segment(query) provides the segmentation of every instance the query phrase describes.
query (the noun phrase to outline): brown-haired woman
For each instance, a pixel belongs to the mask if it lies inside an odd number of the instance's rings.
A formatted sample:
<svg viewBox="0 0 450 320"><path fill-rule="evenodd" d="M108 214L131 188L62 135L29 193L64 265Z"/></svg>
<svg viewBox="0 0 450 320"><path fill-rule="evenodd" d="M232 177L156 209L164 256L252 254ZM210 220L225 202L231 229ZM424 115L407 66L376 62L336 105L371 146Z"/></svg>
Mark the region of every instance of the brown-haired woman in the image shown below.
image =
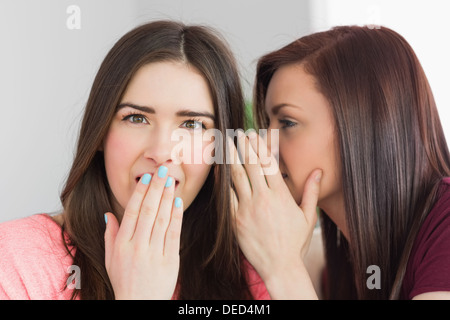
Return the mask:
<svg viewBox="0 0 450 320"><path fill-rule="evenodd" d="M209 129L224 130L242 128L244 124L244 103L235 61L224 41L209 28L166 21L157 21L140 26L123 36L112 48L102 63L93 84L84 115L74 161L61 196L64 211L60 216L37 215L2 224L0 228L1 267L0 272L0 298L35 299L111 299L115 298L136 299L242 299L263 297L266 292L256 273L241 256L230 220L230 197L231 169L229 165L211 164L203 158L207 140L193 146L193 153L201 153L202 162L192 163L172 152L181 143L172 136L176 130L190 137ZM186 139L182 144L193 143Z"/></svg>
<svg viewBox="0 0 450 320"><path fill-rule="evenodd" d="M303 37L276 51L263 56L258 62L255 92L255 111L259 128L279 129L279 141L271 141L271 145L278 143L280 172L273 175L259 175L260 164L233 165L234 180L238 202L236 214L239 243L245 255L261 276L272 298L318 298L303 261L317 220L316 206L320 207L320 217L326 260L322 295L330 299L389 299L450 298L450 161L450 157L433 96L424 72L412 49L402 36L387 28L372 29L365 27L343 26ZM258 153L257 136L241 137L242 145L249 142ZM251 185L243 178L246 169Z"/></svg>

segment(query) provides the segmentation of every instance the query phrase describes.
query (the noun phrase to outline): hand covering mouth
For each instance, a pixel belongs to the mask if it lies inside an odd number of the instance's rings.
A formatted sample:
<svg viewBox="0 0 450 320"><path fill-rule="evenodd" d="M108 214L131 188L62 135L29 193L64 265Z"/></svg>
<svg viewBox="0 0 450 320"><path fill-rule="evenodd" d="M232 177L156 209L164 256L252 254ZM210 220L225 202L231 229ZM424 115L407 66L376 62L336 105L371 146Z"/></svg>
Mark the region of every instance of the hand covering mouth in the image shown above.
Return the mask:
<svg viewBox="0 0 450 320"><path fill-rule="evenodd" d="M143 174L136 177L135 180L137 184L139 182L141 178L145 173L143 173ZM174 178L175 182L175 189L178 186L179 182L179 180L177 178L173 177L171 178ZM154 173L149 173L153 178Z"/></svg>

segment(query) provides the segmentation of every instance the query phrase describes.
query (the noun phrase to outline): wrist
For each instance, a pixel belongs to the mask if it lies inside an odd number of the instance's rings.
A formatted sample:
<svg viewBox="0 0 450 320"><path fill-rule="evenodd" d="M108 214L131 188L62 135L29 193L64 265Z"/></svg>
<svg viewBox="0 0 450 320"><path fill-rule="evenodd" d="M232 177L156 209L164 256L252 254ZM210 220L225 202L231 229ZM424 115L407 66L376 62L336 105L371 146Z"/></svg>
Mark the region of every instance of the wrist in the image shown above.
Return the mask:
<svg viewBox="0 0 450 320"><path fill-rule="evenodd" d="M302 260L294 265L286 267L281 267L264 280L267 289L272 299L277 300L316 300L318 297L310 277Z"/></svg>

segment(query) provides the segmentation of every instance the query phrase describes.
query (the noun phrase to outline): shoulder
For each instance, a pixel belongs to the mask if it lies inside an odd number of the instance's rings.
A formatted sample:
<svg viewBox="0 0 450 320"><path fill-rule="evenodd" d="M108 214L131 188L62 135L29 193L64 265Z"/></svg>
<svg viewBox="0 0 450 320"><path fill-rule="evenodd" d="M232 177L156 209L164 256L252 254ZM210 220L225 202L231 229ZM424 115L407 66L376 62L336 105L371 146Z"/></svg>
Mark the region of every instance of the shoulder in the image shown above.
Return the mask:
<svg viewBox="0 0 450 320"><path fill-rule="evenodd" d="M53 227L58 229L58 226L52 219L49 215L45 214L37 214L23 218L22 218L0 223L0 240L5 241L5 239L16 238L21 238L24 234L35 233L41 233L43 226L45 230Z"/></svg>
<svg viewBox="0 0 450 320"><path fill-rule="evenodd" d="M59 253L60 249L64 249L64 244L62 236L61 228L49 215L43 214L38 214L27 217L6 222L0 224L0 249L2 253L16 255L20 253L28 254L29 255L47 253ZM50 252L45 252L50 249Z"/></svg>
<svg viewBox="0 0 450 320"><path fill-rule="evenodd" d="M446 210L447 208L447 212L450 212L450 177L448 177L443 179L440 185L439 191L438 192L436 204L445 207Z"/></svg>
<svg viewBox="0 0 450 320"><path fill-rule="evenodd" d="M450 234L450 177L442 180L437 193L435 203L432 208L421 227L420 232L419 230L418 238L420 237L429 239L430 238L440 237L443 235Z"/></svg>
<svg viewBox="0 0 450 320"><path fill-rule="evenodd" d="M450 177L442 180L437 193L435 202L431 210L420 228L416 241L418 247L421 243L422 246L426 245L428 247L432 245L441 245L443 241L448 245L447 241L450 241Z"/></svg>
<svg viewBox="0 0 450 320"><path fill-rule="evenodd" d="M449 213L450 211L450 177L446 178L444 178L440 184L439 189L437 193L437 198L433 210L437 210L442 211Z"/></svg>
<svg viewBox="0 0 450 320"><path fill-rule="evenodd" d="M450 275L447 270L450 270L450 177L442 180L441 184L438 191L435 203L422 225L418 233L412 249L405 276L404 285L405 295L409 300L417 295L429 292L450 291Z"/></svg>
<svg viewBox="0 0 450 320"><path fill-rule="evenodd" d="M60 226L49 216L44 214L40 214L6 222L0 224L0 279L0 297L15 299L56 299L60 298L65 284L64 280L67 276L67 267L71 265L72 260L65 247Z"/></svg>

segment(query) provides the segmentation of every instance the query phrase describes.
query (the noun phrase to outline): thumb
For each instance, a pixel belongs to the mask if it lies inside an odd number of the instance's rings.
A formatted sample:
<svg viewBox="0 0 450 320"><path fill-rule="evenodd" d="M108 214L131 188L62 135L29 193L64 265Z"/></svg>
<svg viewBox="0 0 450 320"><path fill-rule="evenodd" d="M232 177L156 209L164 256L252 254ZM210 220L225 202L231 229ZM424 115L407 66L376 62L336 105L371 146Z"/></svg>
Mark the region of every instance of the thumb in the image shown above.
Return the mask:
<svg viewBox="0 0 450 320"><path fill-rule="evenodd" d="M116 237L119 230L119 224L114 214L110 212L108 212L104 214L106 226L105 235L104 233L105 247L105 265L107 269L107 271L110 264L110 263Z"/></svg>
<svg viewBox="0 0 450 320"><path fill-rule="evenodd" d="M300 207L302 210L308 223L309 224L314 226L316 222L317 218L316 210L320 189L320 183L322 176L322 170L318 169L313 171L308 178L303 192L302 201Z"/></svg>

